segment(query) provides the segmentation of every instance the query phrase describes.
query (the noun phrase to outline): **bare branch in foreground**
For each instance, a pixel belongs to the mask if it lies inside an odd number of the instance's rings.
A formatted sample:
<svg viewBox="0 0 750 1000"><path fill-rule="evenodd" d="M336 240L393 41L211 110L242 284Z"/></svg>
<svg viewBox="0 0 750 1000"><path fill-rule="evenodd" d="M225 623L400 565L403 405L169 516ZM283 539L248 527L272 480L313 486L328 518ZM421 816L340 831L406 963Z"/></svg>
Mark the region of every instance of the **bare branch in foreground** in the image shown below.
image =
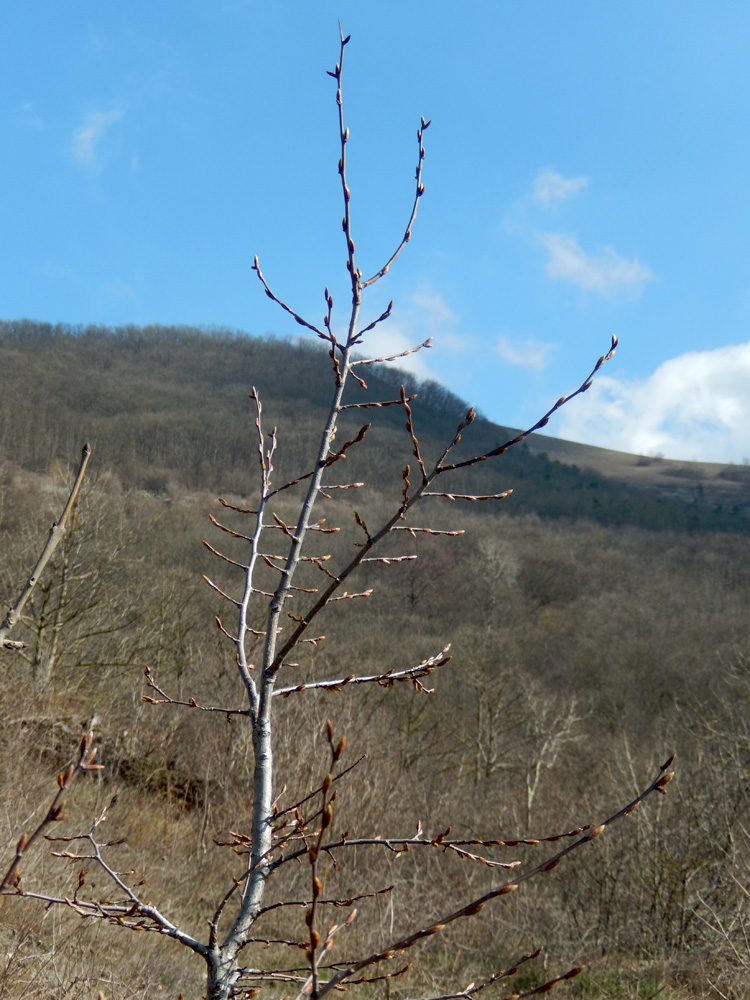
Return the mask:
<svg viewBox="0 0 750 1000"><path fill-rule="evenodd" d="M501 455L510 448L522 442L531 434L547 425L552 415L564 405L590 388L592 384L592 379L605 363L613 358L618 344L618 338L612 334L611 345L608 352L600 357L590 373L581 385L569 395L560 397L555 403L534 425L515 437L507 441L502 445L485 453L466 460L449 465L442 465L442 458L438 465L441 473L468 467ZM445 452L444 458L460 438L460 427L459 434L452 444ZM471 419L474 420L473 411L470 411Z"/></svg>
<svg viewBox="0 0 750 1000"><path fill-rule="evenodd" d="M287 696L307 690L335 690L351 685L375 683L383 687L390 687L396 682L404 682L411 681L417 690L427 693L433 693L430 689L425 688L418 680L427 676L435 669L449 662L451 658L448 654L450 643L441 652L413 667L400 671L391 670L380 674L368 675L350 675L341 679L318 681L312 681L284 688L274 688L273 696Z"/></svg>
<svg viewBox="0 0 750 1000"><path fill-rule="evenodd" d="M100 770L102 765L93 763L97 751L97 747L92 747L93 739L93 732L89 731L84 737L80 745L78 761L75 765L71 764L66 770L58 775L57 782L59 787L44 817L30 836L22 834L16 845L15 856L0 885L0 893L16 892L24 895L20 887L20 865L22 860L32 846L51 824L64 820L68 816L65 812L65 796L77 776L84 771Z"/></svg>
<svg viewBox="0 0 750 1000"><path fill-rule="evenodd" d="M488 892L444 916L440 920L395 941L386 949L372 954L366 958L353 963L348 967L336 973L318 993L319 997L342 984L352 975L371 965L386 961L414 946L419 942L442 931L448 924L460 919L478 914L487 903L494 899L517 890L522 883L554 869L565 856L593 840L604 832L607 827L629 814L645 799L654 792L666 793L666 787L675 774L668 770L676 758L672 754L661 767L657 776L646 789L630 802L597 826L592 828L582 837L539 864L498 888Z"/></svg>
<svg viewBox="0 0 750 1000"><path fill-rule="evenodd" d="M23 649L26 644L17 640L9 641L7 636L20 619L23 609L43 571L53 554L65 532L69 516L77 499L92 452L91 445L87 442L83 448L80 463L69 495L59 520L52 525L47 541L38 560L16 602L9 610L0 627L0 648Z"/></svg>

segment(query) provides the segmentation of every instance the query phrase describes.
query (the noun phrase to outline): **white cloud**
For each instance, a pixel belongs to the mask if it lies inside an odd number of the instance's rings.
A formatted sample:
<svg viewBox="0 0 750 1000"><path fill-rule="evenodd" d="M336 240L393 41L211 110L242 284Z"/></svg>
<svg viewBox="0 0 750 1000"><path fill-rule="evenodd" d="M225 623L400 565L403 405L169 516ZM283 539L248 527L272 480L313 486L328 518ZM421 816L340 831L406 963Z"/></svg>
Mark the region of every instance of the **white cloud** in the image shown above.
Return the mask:
<svg viewBox="0 0 750 1000"><path fill-rule="evenodd" d="M372 358L394 357L413 348L420 342L411 330L406 329L395 321L373 331L373 335L366 340L360 352L363 357ZM412 374L421 379L437 379L435 372L430 368L425 349L421 349L404 357L399 357L389 364Z"/></svg>
<svg viewBox="0 0 750 1000"><path fill-rule="evenodd" d="M593 291L605 297L611 297L622 291L638 296L646 282L654 281L654 276L650 269L636 258L629 260L618 255L611 246L606 246L600 256L589 255L583 251L574 235L546 233L537 235L537 240L548 251L547 272L551 278L576 284L588 291Z"/></svg>
<svg viewBox="0 0 750 1000"><path fill-rule="evenodd" d="M597 376L590 390L561 410L555 433L563 438L636 454L664 456L668 458L714 462L739 462L750 455L750 346L750 342L706 351L690 352L664 362L647 379L626 381L603 375Z"/></svg>
<svg viewBox="0 0 750 1000"><path fill-rule="evenodd" d="M81 164L91 166L96 166L98 162L98 146L108 130L122 118L124 113L123 109L119 108L106 112L99 111L88 113L83 124L74 131L72 143L72 151L74 159Z"/></svg>
<svg viewBox="0 0 750 1000"><path fill-rule="evenodd" d="M543 344L531 339L512 341L504 335L499 335L496 344L496 351L504 361L510 365L540 371L544 369L548 363L550 353L554 350L555 344Z"/></svg>
<svg viewBox="0 0 750 1000"><path fill-rule="evenodd" d="M466 341L453 330L458 319L440 292L426 284L421 286L407 298L395 306L392 317L377 326L366 335L360 353L368 358L393 356L416 346L430 337L434 338L434 346L443 351L462 352L466 350ZM440 379L429 363L429 352L423 349L391 362L392 365L412 373L421 379Z"/></svg>
<svg viewBox="0 0 750 1000"><path fill-rule="evenodd" d="M548 168L540 172L534 183L534 201L546 207L552 207L560 202L575 196L579 191L588 186L588 178L584 176L572 178L566 178L560 174Z"/></svg>

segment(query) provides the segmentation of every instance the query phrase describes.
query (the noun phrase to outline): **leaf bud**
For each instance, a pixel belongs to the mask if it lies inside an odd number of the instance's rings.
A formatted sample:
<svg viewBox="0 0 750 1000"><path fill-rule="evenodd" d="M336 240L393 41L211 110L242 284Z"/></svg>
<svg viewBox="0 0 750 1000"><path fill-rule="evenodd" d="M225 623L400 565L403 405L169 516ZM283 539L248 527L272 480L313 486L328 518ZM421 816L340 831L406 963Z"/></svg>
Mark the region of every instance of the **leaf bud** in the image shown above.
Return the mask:
<svg viewBox="0 0 750 1000"><path fill-rule="evenodd" d="M60 788L66 787L70 782L73 776L74 771L74 767L71 763L66 771L58 775L57 781Z"/></svg>

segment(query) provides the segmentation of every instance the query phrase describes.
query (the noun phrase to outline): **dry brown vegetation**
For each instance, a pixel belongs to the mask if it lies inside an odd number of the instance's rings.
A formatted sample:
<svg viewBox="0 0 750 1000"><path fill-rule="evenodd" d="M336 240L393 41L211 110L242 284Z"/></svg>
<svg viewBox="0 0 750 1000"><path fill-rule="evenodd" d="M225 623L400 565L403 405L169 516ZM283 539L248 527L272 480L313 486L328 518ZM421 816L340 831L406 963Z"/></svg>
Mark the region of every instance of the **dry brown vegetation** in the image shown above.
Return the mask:
<svg viewBox="0 0 750 1000"><path fill-rule="evenodd" d="M295 995L310 973L315 994L358 960L400 940L393 963L370 962L365 995L422 996L525 995L584 963L587 969L557 985L561 997L741 998L750 987L747 911L750 726L746 607L750 577L745 507L727 510L694 497L659 499L525 453L506 466L517 481L500 483L489 462L445 476L451 492L487 493L519 487L501 508L473 504L460 514L460 538L417 533L380 556L418 556L402 563L362 565L355 589L373 596L323 606L314 628L327 639L297 649L279 684L311 690L278 699L274 727L276 825L294 803L289 827L277 826L277 856L304 845L267 889L236 995ZM0 347L11 371L34 363L50 382L79 373L70 410L48 390L32 423L28 397L13 382L2 406L3 463L0 481L0 581L5 602L13 601L70 489L71 471L61 459L84 424L98 446L72 522L12 634L26 649L2 649L0 804L8 869L22 833L37 828L49 808L55 773L68 774L71 760L85 764L67 801L68 818L44 830L55 837L29 852L2 899L2 995L27 998L199 996L206 990L205 961L162 934L150 902L198 940L227 890L247 878L258 749L227 634L208 625L218 616L236 641L219 589L234 592L249 555L242 537L222 545L240 567L218 563L202 544L209 514L245 525L264 499L253 463L255 400L242 427L230 412L263 377L260 395L278 428L277 483L315 464L318 373L331 369L329 354L296 346L165 331L51 331L32 324L5 324ZM356 531L323 536L331 567L347 565L353 549L419 487L404 399L386 411L374 448L352 449L339 485L363 478L358 497L321 497L317 516ZM453 396L427 385L423 426L415 415L426 469L432 468L466 410ZM622 822L592 833L643 789L665 785L662 761L673 748L680 752L680 778ZM431 928L509 883L520 888L420 941L416 966L396 976L418 953L402 935ZM389 673L429 660L448 638L453 642L451 667L395 685ZM216 395L232 387L221 408L195 406L185 382L205 380L207 354ZM420 517L436 531L453 531L457 515L426 498ZM356 904L358 918L337 933L327 966L313 934L341 924ZM360 690L314 688L324 678L377 675ZM358 401L393 398L394 377L386 373ZM497 429L476 421L478 454L498 448ZM273 501L281 525L294 525L297 505L283 493ZM341 418L336 448L357 436L351 409ZM273 396L296 363L295 394ZM537 512L511 516L507 504L530 507L537 486ZM307 588L321 571L310 564L295 579ZM99 846L109 867L80 858ZM340 374L350 357L329 341ZM223 486L229 509L218 505L208 487ZM112 872L135 894L129 908ZM350 844L310 850L323 837ZM74 749L88 731L95 736L77 758ZM472 454L465 439L455 449L460 462ZM549 859L580 841L560 866ZM354 846L355 835L380 841Z"/></svg>
<svg viewBox="0 0 750 1000"><path fill-rule="evenodd" d="M691 536L477 512L462 519L468 533L445 549L418 546L425 560L396 577L358 616L325 623L331 649L340 637L356 671L395 669L424 656L437 636L453 636L455 673L442 674L430 699L401 688L351 697L321 693L311 702L285 701L276 760L292 799L313 787L320 776L324 720L331 714L348 737L347 761L368 756L340 792L336 819L359 830L379 831L383 815L396 808L405 832L439 833L451 820L460 835L509 838L563 831L600 817L643 780L672 746L680 754L680 776L670 795L528 890L524 897L453 934L449 947L434 945L426 966L439 981L463 984L543 941L555 972L565 960L590 962L585 996L649 996L643 981L681 996L745 995L747 954L742 936L747 875L748 763L750 748L746 623L748 539L725 535ZM122 487L111 475L88 487L79 507L77 529L65 542L80 567L108 565L111 537L121 539L106 600L114 620L129 620L128 630L95 634L82 613L63 628L56 666L46 683L34 684L33 665L40 657L39 608L32 607L21 636L30 642L25 659L4 655L2 770L5 839L9 846L47 807L51 775L64 767L93 714L103 771L88 777L69 801L70 818L60 832L79 829L117 792L107 823L120 865L148 876L149 893L189 926L196 926L218 879L235 871L229 852L216 846L237 826L236 801L247 801L251 747L240 725L157 710L140 702L146 661L173 692L202 698L237 695L231 668L205 624L219 610L210 593L196 584L200 525L211 499L198 496L168 501ZM107 996L144 996L200 992L201 964L139 935L136 947L117 933L7 897L2 901L10 996L88 996L103 976ZM447 869L424 859L358 856L343 892L398 884L398 901L375 898L350 929L350 947L432 903L451 905L475 885L480 875L457 860ZM22 545L14 525L44 526L56 513L67 489L61 473L39 477L17 472L6 477L2 536L6 594L28 567L29 539ZM24 879L42 884L55 862L41 849L25 868ZM563 732L573 707L575 720L551 767L543 760L545 740ZM265 932L269 938L286 936L301 917L291 911ZM50 571L44 602L59 592L65 552ZM311 659L313 676L329 676L329 657L322 646ZM515 860L540 849L518 846L502 855ZM529 809L528 790L540 761L539 782ZM82 526L99 521L99 531L86 533Z"/></svg>

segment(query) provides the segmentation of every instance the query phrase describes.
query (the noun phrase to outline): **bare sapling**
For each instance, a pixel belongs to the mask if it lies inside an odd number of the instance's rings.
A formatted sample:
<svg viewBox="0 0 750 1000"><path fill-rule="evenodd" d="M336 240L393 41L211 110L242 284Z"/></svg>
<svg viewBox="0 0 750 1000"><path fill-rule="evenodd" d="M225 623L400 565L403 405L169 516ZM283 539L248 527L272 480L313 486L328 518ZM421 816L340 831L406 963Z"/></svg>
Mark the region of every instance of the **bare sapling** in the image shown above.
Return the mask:
<svg viewBox="0 0 750 1000"><path fill-rule="evenodd" d="M368 356L368 336L390 317L393 302L374 320L361 320L364 292L385 277L410 240L424 193L425 136L431 123L422 117L418 130L414 198L404 231L388 260L365 278L354 239L347 157L350 133L345 121L342 88L344 60L350 38L341 34L339 59L333 71L340 142L338 168L343 200L343 233L351 301L345 325L333 324L334 300L325 288L325 314L320 325L303 317L274 290L255 256L253 268L266 295L325 344L331 367L331 402L312 466L277 486L273 462L283 442L266 429L260 394L252 390L259 487L251 505L221 500L225 515L210 518L222 541L206 545L227 573L236 573L236 587L207 576L207 582L226 602L228 613L215 619L237 671L241 698L228 705L177 695L146 667L147 700L163 712L179 708L251 728L253 753L251 802L237 803L237 825L227 846L240 857L235 876L227 886L213 886L215 905L199 929L188 929L140 887L139 875L120 872L113 856L117 851L99 838L106 811L99 812L87 833L65 838L65 847L54 853L82 873L74 896L26 885L20 863L30 841L20 842L2 890L76 911L80 916L169 937L201 957L206 965L205 997L216 1000L257 994L320 998L337 989L388 981L403 972L424 942L515 894L601 835L653 793L664 793L673 773L671 756L641 793L602 820L541 838L508 840L489 830L485 839L452 838L450 826L436 836L399 830L399 817L385 818L381 830L341 830L335 800L343 782L355 782L364 763L345 761L345 737L330 720L326 726L321 780L297 801L284 801L296 781L274 770L277 711L281 698L319 698L334 690L349 698L359 686L411 684L416 698L431 694L426 679L449 663L451 646L440 640L431 656L395 669L351 669L345 648L336 653L342 667L330 677L311 676L306 652L325 643L319 619L342 605L368 601L373 589L356 586L357 570L393 575L416 556L404 544L422 534L444 537L449 545L463 530L432 525L435 504L498 503L511 491L483 494L456 488L456 475L500 456L546 424L558 409L588 389L595 374L615 353L616 338L576 390L558 399L531 427L490 450L472 455L459 446L476 417L470 408L436 459L428 458L419 442L413 406L417 397L402 390L389 399L365 398L367 368L399 357ZM460 857L488 874L484 888L432 920L415 913L376 946L337 959L357 912L379 894L395 892L392 886L366 887L346 897L327 891L331 865L342 870L351 852L367 850L391 857L428 852L441 859ZM410 457L401 470L401 487L390 510L375 522L350 502L364 484L345 475L347 457L365 446L370 422L340 437L344 418L386 407L401 408ZM278 941L269 961L263 920L283 906L299 908L299 933ZM440 999L469 997L509 978L540 953L534 950L462 989L447 988ZM337 562L325 548L333 532L349 532L355 553ZM520 844L537 845L544 857L527 868L511 854ZM287 872L305 870L308 887L303 899L285 889ZM79 763L61 777L61 792L78 770L92 767L91 743L84 741ZM514 997L541 993L581 972L576 967ZM83 867L106 877L107 889L88 895ZM324 516L339 502L342 524L331 524ZM530 777L529 808L536 786ZM59 807L59 792L49 816Z"/></svg>

